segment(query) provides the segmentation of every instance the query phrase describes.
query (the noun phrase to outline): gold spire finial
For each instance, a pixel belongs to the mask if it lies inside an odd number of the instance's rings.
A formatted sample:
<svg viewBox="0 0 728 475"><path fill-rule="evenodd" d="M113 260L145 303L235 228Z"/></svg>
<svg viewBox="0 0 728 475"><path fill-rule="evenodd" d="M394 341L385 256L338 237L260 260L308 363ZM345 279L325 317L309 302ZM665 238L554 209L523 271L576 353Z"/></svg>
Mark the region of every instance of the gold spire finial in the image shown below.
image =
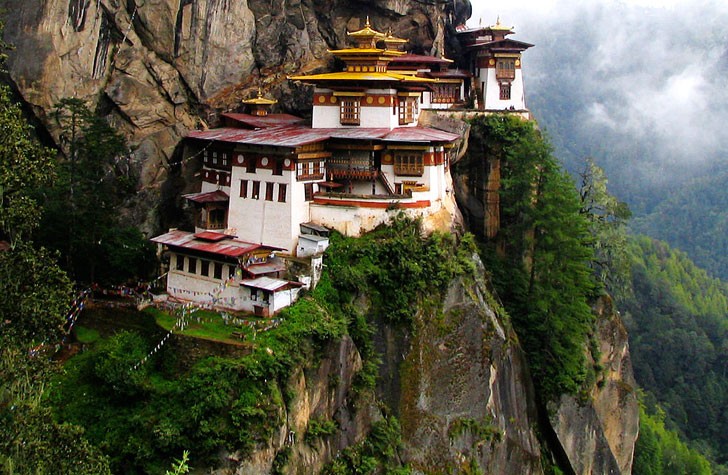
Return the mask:
<svg viewBox="0 0 728 475"><path fill-rule="evenodd" d="M262 98L263 97L262 92L262 91L261 87L258 87L257 96L258 98Z"/></svg>
<svg viewBox="0 0 728 475"><path fill-rule="evenodd" d="M370 22L369 16L367 14L365 24L365 28L370 27L371 27Z"/></svg>
<svg viewBox="0 0 728 475"><path fill-rule="evenodd" d="M500 26L501 25L500 16L498 15L497 17L496 26Z"/></svg>

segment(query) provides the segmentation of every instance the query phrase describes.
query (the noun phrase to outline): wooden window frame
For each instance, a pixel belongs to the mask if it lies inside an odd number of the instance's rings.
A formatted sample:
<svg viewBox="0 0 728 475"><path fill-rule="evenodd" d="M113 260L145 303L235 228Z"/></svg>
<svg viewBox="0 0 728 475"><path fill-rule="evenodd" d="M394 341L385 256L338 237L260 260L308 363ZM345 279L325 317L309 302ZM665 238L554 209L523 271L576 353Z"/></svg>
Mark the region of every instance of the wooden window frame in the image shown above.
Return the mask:
<svg viewBox="0 0 728 475"><path fill-rule="evenodd" d="M424 173L424 157L422 152L396 152L394 155L394 173L399 176L422 176Z"/></svg>
<svg viewBox="0 0 728 475"><path fill-rule="evenodd" d="M260 191L260 181L253 180L252 183L252 189L251 198L257 200L259 199Z"/></svg>
<svg viewBox="0 0 728 475"><path fill-rule="evenodd" d="M511 84L509 83L500 83L499 88L499 99L502 100L511 100Z"/></svg>
<svg viewBox="0 0 728 475"><path fill-rule="evenodd" d="M266 182L265 185L266 185L265 190L265 201L273 201L273 195L274 183L270 182Z"/></svg>
<svg viewBox="0 0 728 475"><path fill-rule="evenodd" d="M278 202L285 203L286 201L287 185L284 183L279 183L278 186Z"/></svg>
<svg viewBox="0 0 728 475"><path fill-rule="evenodd" d="M247 198L248 192L248 180L242 180L241 178L240 183L240 197L243 198Z"/></svg>
<svg viewBox="0 0 728 475"><path fill-rule="evenodd" d="M410 124L414 122L417 111L417 106L418 104L415 97L404 97L399 99L399 124L402 125Z"/></svg>
<svg viewBox="0 0 728 475"><path fill-rule="evenodd" d="M359 97L345 97L339 97L340 105L340 125L360 125L361 107L361 102Z"/></svg>
<svg viewBox="0 0 728 475"><path fill-rule="evenodd" d="M207 277L209 276L209 267L210 261L200 259L200 275Z"/></svg>

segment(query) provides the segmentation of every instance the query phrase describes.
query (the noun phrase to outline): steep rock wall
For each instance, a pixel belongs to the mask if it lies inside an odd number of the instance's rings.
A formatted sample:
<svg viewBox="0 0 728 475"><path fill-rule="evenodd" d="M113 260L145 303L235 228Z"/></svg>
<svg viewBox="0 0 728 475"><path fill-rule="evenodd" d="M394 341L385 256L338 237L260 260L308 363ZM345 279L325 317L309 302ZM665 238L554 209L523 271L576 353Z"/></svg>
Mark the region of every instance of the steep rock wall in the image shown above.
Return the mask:
<svg viewBox="0 0 728 475"><path fill-rule="evenodd" d="M592 388L588 404L581 403L571 396L563 396L557 405L553 405L550 419L557 437L567 456L572 469L577 474L630 474L634 452L634 445L639 431L639 408L629 351L627 333L609 298L603 297L597 303L594 309L597 319L597 330L600 353L599 367L603 368L600 378Z"/></svg>
<svg viewBox="0 0 728 475"><path fill-rule="evenodd" d="M441 312L420 315L416 321L410 346L401 367L401 395L399 407L405 445L403 458L419 473L442 473L445 469L455 473L467 473L476 466L485 473L514 474L542 474L541 447L534 430L537 424L537 412L534 404L533 389L524 358L516 337L481 279L471 282L462 279L451 283Z"/></svg>

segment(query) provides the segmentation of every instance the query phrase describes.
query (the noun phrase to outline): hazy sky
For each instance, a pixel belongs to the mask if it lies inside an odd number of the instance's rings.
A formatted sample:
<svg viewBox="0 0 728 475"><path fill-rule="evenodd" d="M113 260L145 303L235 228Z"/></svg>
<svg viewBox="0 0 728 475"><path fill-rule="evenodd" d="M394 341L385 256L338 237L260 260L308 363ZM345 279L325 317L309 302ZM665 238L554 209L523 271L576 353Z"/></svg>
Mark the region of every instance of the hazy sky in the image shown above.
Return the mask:
<svg viewBox="0 0 728 475"><path fill-rule="evenodd" d="M645 158L642 171L658 180L668 180L683 164L700 165L728 155L728 0L667 0L663 1L571 0L472 0L473 14L468 23L472 26L493 24L499 15L503 24L515 27L514 39L534 43L535 47L526 51L524 57L527 103L540 120L538 93L563 102L562 124L568 123L573 130L550 130L551 135L571 134L576 137L594 137L596 147L612 146L604 143L596 144L600 139L617 147L638 149L644 146L652 156Z"/></svg>

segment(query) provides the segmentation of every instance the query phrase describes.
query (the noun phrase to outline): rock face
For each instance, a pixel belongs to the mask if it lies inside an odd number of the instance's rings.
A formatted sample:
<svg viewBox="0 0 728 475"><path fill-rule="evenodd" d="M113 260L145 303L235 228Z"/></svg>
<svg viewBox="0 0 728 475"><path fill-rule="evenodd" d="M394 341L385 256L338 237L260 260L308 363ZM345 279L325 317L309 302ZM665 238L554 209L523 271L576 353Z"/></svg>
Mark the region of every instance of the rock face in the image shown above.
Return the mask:
<svg viewBox="0 0 728 475"><path fill-rule="evenodd" d="M557 436L568 458L574 473L579 474L601 473L606 474L630 474L634 452L634 445L639 431L639 409L636 392L636 387L631 364L626 330L608 298L601 298L595 307L598 323L597 329L601 355L599 365L603 368L601 378L591 391L591 404L581 404L572 397L563 396L550 419Z"/></svg>
<svg viewBox="0 0 728 475"><path fill-rule="evenodd" d="M516 337L499 312L483 281L471 282L457 280L450 285L441 315L422 315L417 320L409 351L402 364L401 393L399 408L405 446L403 458L419 473L479 473L471 470L476 466L484 473L513 474L543 474L540 444L533 429L537 424L537 412L534 404L533 389L524 358Z"/></svg>
<svg viewBox="0 0 728 475"><path fill-rule="evenodd" d="M283 422L267 446L257 451L243 460L238 460L238 454L229 454L226 459L231 462L230 467L214 471L218 475L261 475L271 473L274 466L286 471L276 473L318 473L336 453L362 439L369 429L373 418L380 415L372 406L354 409L349 398L354 375L361 367L362 363L358 351L350 338L346 337L338 342L331 344L317 367L307 370L298 370L288 381L287 391L294 396L283 411L282 418ZM312 441L303 439L311 419L336 420L339 429L333 436Z"/></svg>
<svg viewBox="0 0 728 475"><path fill-rule="evenodd" d="M150 232L160 227L160 218L153 212L160 201L160 186L168 177L168 165L176 160L176 146L188 130L214 120L217 111L238 110L241 98L249 98L259 86L279 97L279 107L305 114L310 99L307 89L288 82L285 75L305 73L328 65L330 57L326 50L346 45L346 31L362 27L366 14L380 31L391 27L399 36L410 39L412 50L430 53L443 50L445 27L443 5L403 0L374 0L365 4L344 0L286 0L282 2L215 0L30 0L22 2L0 0L5 22L5 40L15 46L8 60L9 76L20 95L57 141L59 132L51 111L61 98L73 97L83 99L125 134L135 148L134 159L141 173L140 196L132 220Z"/></svg>

